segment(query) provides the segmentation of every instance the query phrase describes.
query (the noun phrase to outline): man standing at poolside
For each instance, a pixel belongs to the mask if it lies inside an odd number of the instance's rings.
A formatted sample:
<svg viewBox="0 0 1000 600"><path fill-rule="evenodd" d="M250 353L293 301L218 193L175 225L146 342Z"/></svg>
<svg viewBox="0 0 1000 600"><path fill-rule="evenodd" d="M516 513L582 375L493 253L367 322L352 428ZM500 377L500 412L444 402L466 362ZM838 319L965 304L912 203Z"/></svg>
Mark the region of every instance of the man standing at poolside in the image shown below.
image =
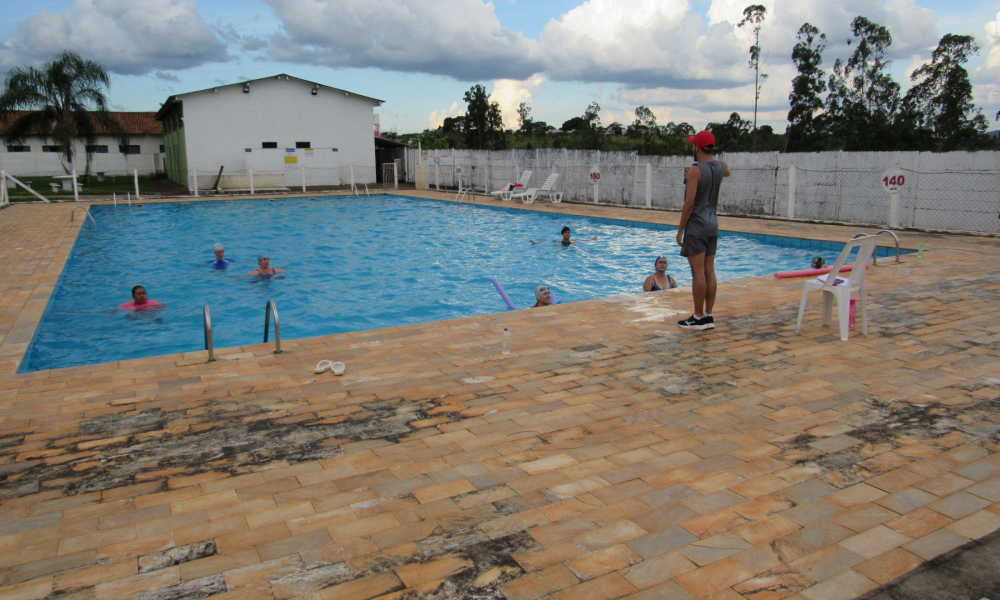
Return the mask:
<svg viewBox="0 0 1000 600"><path fill-rule="evenodd" d="M694 145L695 163L689 171L686 186L686 196L676 239L681 248L681 255L688 259L693 279L692 290L694 302L694 314L687 319L677 322L680 328L690 330L702 330L715 328L712 313L716 297L717 283L714 265L718 235L718 221L716 211L722 179L731 175L731 170L725 162L714 160L715 138L711 132L701 131L687 139Z"/></svg>

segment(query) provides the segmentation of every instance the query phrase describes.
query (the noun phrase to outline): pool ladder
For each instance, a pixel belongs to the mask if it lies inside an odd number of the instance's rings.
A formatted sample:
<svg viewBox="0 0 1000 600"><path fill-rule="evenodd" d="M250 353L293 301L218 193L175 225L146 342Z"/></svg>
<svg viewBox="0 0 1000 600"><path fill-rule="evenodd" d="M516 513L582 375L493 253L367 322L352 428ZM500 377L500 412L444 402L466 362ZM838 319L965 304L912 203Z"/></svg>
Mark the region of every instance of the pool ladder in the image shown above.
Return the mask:
<svg viewBox="0 0 1000 600"><path fill-rule="evenodd" d="M265 308L265 318L263 342L266 343L268 342L270 319L272 312L274 316L275 342L276 346L275 354L282 353L281 346L279 317L275 302L272 299L267 301Z"/></svg>
<svg viewBox="0 0 1000 600"><path fill-rule="evenodd" d="M206 303L203 310L204 331L205 347L208 353L208 362L212 362L216 360L214 356L214 345L210 309L208 304Z"/></svg>
<svg viewBox="0 0 1000 600"><path fill-rule="evenodd" d="M278 313L274 300L268 300L265 306L264 343L268 343L270 324L270 317L273 312L274 317L275 341L276 348L275 354L282 353L281 346L280 329L280 325ZM206 302L203 309L203 316L205 348L208 353L208 362L212 362L216 360L214 354L214 343L210 308Z"/></svg>
<svg viewBox="0 0 1000 600"><path fill-rule="evenodd" d="M884 233L887 233L892 236L895 242L895 262L900 264L900 253L899 240L896 234L890 230L880 230L874 235L878 236ZM872 264L877 267L877 245L872 257ZM864 233L858 233L851 239L855 239L869 235Z"/></svg>
<svg viewBox="0 0 1000 600"><path fill-rule="evenodd" d="M83 210L85 214L85 218L89 217L95 229L97 227L95 222L87 207L83 206L77 206L72 210L71 215L71 222L75 221L75 215L77 210Z"/></svg>

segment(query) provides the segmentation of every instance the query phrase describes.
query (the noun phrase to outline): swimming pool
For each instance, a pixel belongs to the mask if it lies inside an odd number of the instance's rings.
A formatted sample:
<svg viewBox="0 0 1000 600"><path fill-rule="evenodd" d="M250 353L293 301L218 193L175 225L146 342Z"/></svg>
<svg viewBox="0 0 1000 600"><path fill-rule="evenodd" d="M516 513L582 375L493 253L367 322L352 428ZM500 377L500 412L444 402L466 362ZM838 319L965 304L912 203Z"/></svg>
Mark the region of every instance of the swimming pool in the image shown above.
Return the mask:
<svg viewBox="0 0 1000 600"><path fill-rule="evenodd" d="M148 204L144 206L92 206L97 228L84 224L20 368L21 372L203 350L202 305L210 304L216 348L261 343L264 305L274 298L280 313L283 339L293 339L453 318L507 310L489 279L497 276L519 309L534 304L533 287L545 282L562 303L640 291L658 253L670 258L669 271L681 286L691 283L686 264L674 242L675 227L397 196L376 196L360 198L328 197ZM813 256L820 253L831 263L842 244L725 232L720 239L718 263L722 280L807 268ZM140 313L112 310L130 299L130 288L138 283L146 287L150 298L164 302L166 310ZM269 280L236 279L256 268L256 255L262 249L270 254L272 266L286 269L289 274ZM217 241L226 247L226 257L238 260L225 271L205 266ZM576 239L598 235L598 240L565 247L555 243L562 225L570 225ZM529 238L546 242L532 245Z"/></svg>

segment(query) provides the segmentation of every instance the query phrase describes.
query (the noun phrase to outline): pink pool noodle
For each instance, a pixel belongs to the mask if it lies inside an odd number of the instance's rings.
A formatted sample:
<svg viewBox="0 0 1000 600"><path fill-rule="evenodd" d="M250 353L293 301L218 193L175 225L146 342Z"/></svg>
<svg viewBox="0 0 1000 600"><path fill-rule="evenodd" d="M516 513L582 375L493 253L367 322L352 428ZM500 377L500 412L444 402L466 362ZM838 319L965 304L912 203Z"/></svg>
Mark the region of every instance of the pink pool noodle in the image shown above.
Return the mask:
<svg viewBox="0 0 1000 600"><path fill-rule="evenodd" d="M812 269L775 273L774 278L789 278L807 276L820 275L829 273L832 270L832 266L819 269ZM846 265L841 267L841 272L850 271L853 267L853 265Z"/></svg>

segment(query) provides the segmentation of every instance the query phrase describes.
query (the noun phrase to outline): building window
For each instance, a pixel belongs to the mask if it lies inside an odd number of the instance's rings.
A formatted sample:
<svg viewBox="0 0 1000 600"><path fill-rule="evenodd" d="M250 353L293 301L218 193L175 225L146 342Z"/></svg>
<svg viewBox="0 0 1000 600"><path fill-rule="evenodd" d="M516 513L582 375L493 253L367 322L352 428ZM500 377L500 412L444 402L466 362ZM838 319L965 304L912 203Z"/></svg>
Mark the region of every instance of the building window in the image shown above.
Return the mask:
<svg viewBox="0 0 1000 600"><path fill-rule="evenodd" d="M105 154L109 153L109 149L108 145L86 145L86 154Z"/></svg>
<svg viewBox="0 0 1000 600"><path fill-rule="evenodd" d="M7 145L7 151L12 153L19 152L30 152L30 146L26 145Z"/></svg>
<svg viewBox="0 0 1000 600"><path fill-rule="evenodd" d="M122 154L140 154L140 145L119 145L119 149Z"/></svg>
<svg viewBox="0 0 1000 600"><path fill-rule="evenodd" d="M62 149L58 146L54 145L42 145L42 153L60 153Z"/></svg>
<svg viewBox="0 0 1000 600"><path fill-rule="evenodd" d="M262 142L262 148L266 149L270 148L275 149L278 147L276 142Z"/></svg>
<svg viewBox="0 0 1000 600"><path fill-rule="evenodd" d="M159 152L161 153L165 153L165 145L160 145L159 148Z"/></svg>
<svg viewBox="0 0 1000 600"><path fill-rule="evenodd" d="M305 141L300 141L295 143L295 147L298 149L303 149L312 148L311 142Z"/></svg>

